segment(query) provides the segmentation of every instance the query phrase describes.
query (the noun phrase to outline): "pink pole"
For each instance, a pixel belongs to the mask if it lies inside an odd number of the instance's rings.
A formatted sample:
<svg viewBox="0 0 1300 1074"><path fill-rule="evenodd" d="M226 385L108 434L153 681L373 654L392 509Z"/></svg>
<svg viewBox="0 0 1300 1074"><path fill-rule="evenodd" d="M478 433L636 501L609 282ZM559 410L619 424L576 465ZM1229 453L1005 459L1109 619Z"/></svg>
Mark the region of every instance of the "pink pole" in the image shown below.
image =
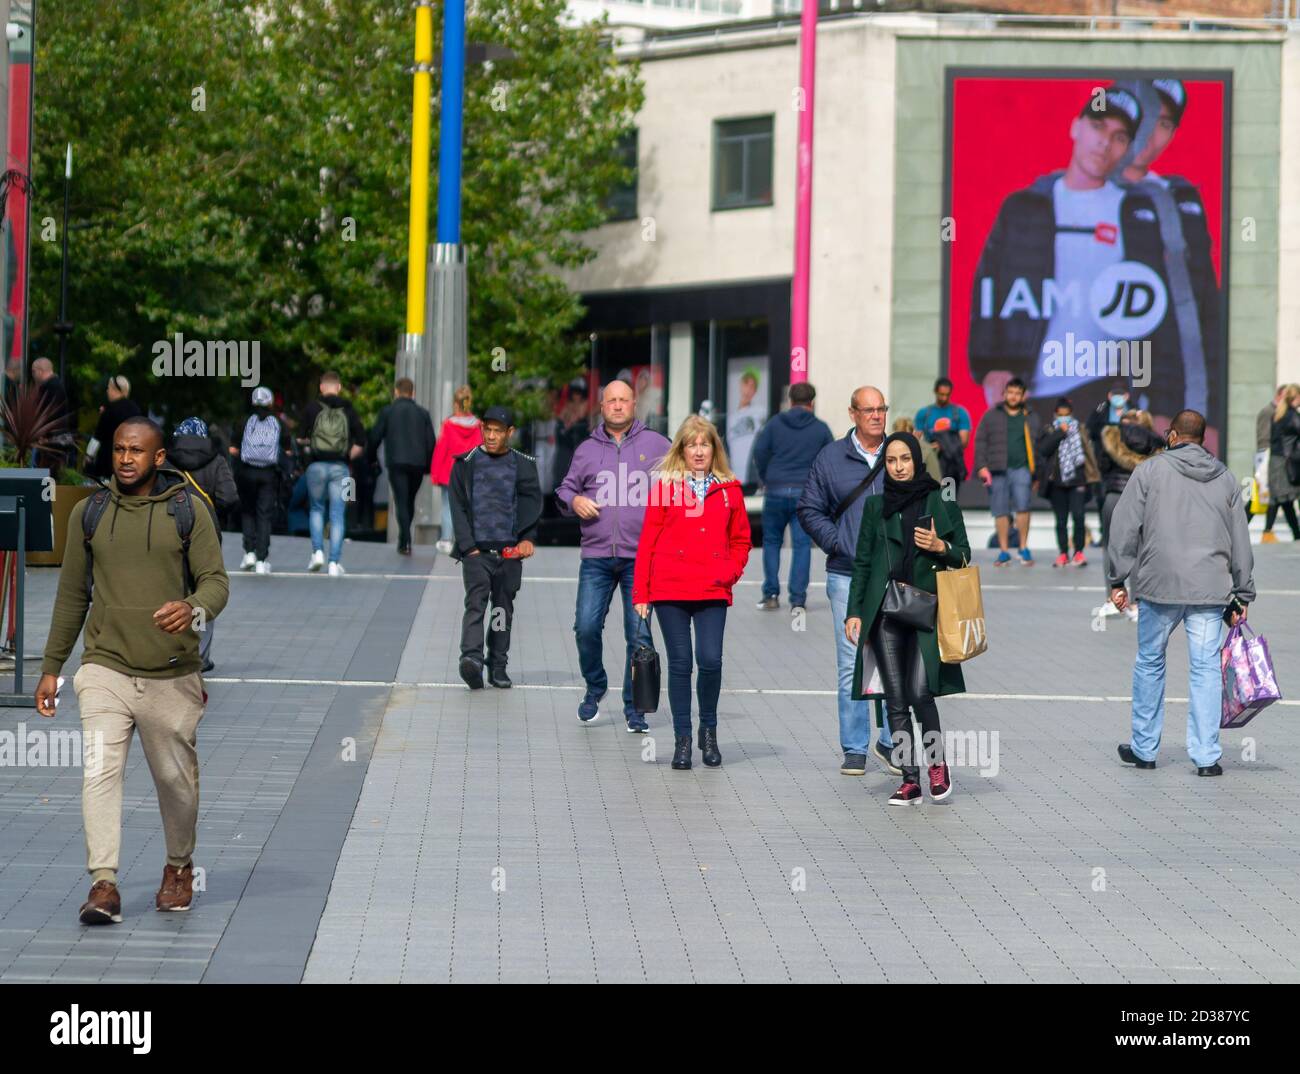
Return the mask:
<svg viewBox="0 0 1300 1074"><path fill-rule="evenodd" d="M801 18L800 51L800 84L802 108L799 113L797 152L795 262L792 286L790 373L790 384L800 383L808 379L808 335L813 159L813 133L816 33L819 0L803 0Z"/></svg>

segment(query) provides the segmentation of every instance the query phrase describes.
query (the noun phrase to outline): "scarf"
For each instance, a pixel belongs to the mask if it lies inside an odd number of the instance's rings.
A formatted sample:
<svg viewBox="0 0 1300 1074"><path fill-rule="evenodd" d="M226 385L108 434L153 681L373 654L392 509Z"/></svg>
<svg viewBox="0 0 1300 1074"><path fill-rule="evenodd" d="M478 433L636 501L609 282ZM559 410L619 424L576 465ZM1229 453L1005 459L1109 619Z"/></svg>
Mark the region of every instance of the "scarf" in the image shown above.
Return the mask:
<svg viewBox="0 0 1300 1074"><path fill-rule="evenodd" d="M688 473L685 479L696 499L702 502L706 495L708 490L712 484L717 480L711 472L706 474L703 478L696 478Z"/></svg>
<svg viewBox="0 0 1300 1074"><path fill-rule="evenodd" d="M1084 448L1081 440L1079 422L1073 421L1058 450L1058 457L1061 486L1071 486L1076 484L1076 477L1084 466Z"/></svg>
<svg viewBox="0 0 1300 1074"><path fill-rule="evenodd" d="M896 432L885 438L881 451L881 465L884 467L890 442L901 442L907 446L913 459L914 477L906 481L894 481L885 465L885 473L882 514L885 519L899 513L903 550L901 559L892 561L890 577L911 585L917 548L913 531L924 510L929 493L941 487L924 468L920 445L914 435L904 432Z"/></svg>

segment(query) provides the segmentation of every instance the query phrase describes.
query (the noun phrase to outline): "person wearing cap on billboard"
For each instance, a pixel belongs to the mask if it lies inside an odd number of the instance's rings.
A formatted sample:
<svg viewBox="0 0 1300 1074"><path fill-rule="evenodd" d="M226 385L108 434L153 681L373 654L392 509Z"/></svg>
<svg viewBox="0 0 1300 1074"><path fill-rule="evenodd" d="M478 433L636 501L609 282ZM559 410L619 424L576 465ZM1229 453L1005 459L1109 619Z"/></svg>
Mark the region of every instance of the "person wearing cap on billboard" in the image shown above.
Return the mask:
<svg viewBox="0 0 1300 1074"><path fill-rule="evenodd" d="M267 574L271 572L269 549L278 493L281 453L287 442L287 435L273 411L274 397L268 386L257 386L252 393L253 412L246 420L237 444L232 444L228 451L239 463L236 473L244 554L239 570Z"/></svg>
<svg viewBox="0 0 1300 1074"><path fill-rule="evenodd" d="M452 467L449 486L455 543L451 556L461 562L465 596L459 674L472 691L484 687L484 625L489 600L493 608L486 640L488 680L493 687L503 689L512 687L507 671L514 598L522 582L522 560L531 556L544 502L535 459L509 447L515 428L511 409L490 405L482 417L482 444L457 457Z"/></svg>
<svg viewBox="0 0 1300 1074"><path fill-rule="evenodd" d="M1096 89L1070 123L1071 156L1066 168L1037 178L1031 186L1006 197L984 247L974 280L969 364L975 380L982 381L990 406L998 401L1008 379L1019 376L1035 398L1053 397L1087 387L1097 377L1077 368L1074 357L1081 342L1095 347L1116 337L1095 319L1094 282L1118 273L1127 253L1120 216L1125 190L1109 178L1127 154L1141 122L1142 112L1137 96L1123 89ZM1090 408L1096 401L1087 390L1077 392Z"/></svg>
<svg viewBox="0 0 1300 1074"><path fill-rule="evenodd" d="M1217 446L1210 371L1221 368L1220 297L1204 203L1197 187L1183 176L1158 174L1152 166L1169 146L1182 123L1188 104L1187 89L1181 80L1170 78L1116 81L1115 86L1135 94L1145 110L1157 116L1148 131L1140 131L1132 160L1117 179L1129 188L1125 203L1139 220L1156 225L1161 238L1161 263L1156 266L1168 291L1168 314L1151 334L1153 389L1148 405L1165 420L1184 406L1209 415L1211 419L1205 442L1212 452ZM1181 247L1182 256L1173 258L1176 267L1171 273L1165 248L1172 252Z"/></svg>
<svg viewBox="0 0 1300 1074"><path fill-rule="evenodd" d="M1219 362L1219 299L1203 205L1193 185L1175 177L1129 182L1129 168L1150 174L1150 164L1168 144L1186 106L1185 88L1174 79L1159 79L1096 87L1071 125L1073 148L1068 169L1047 174L1006 198L986 242L974 279L969 354L971 372L992 401L1010 376L1021 375L1040 399L1069 392L1084 413L1104 401L1108 384L1121 377L1140 390L1133 403L1167 417L1186 407L1206 411L1206 370ZM1181 246L1184 256L1177 259L1172 280L1166 254ZM1164 220L1174 215L1184 222L1181 230ZM1177 207L1161 213L1162 201Z"/></svg>

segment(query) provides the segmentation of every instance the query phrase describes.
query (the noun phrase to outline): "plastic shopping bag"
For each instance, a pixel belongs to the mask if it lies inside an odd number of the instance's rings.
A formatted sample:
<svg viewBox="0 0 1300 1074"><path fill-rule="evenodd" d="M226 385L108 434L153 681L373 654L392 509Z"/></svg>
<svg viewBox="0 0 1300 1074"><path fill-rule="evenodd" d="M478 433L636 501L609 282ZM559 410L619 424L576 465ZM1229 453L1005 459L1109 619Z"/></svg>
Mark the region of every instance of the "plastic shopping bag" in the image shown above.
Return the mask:
<svg viewBox="0 0 1300 1074"><path fill-rule="evenodd" d="M1230 629L1221 653L1222 683L1221 728L1240 728L1266 707L1281 698L1266 639L1254 633L1244 620Z"/></svg>

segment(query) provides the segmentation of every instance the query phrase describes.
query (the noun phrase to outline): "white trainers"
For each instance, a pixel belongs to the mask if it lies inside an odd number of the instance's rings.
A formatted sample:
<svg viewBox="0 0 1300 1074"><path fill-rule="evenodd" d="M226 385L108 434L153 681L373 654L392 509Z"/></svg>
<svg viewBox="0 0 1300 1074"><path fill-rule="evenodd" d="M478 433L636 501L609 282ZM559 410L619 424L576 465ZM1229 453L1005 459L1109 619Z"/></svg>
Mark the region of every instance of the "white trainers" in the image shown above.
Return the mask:
<svg viewBox="0 0 1300 1074"><path fill-rule="evenodd" d="M269 561L258 561L255 570L257 574L271 574L271 566Z"/></svg>
<svg viewBox="0 0 1300 1074"><path fill-rule="evenodd" d="M321 570L325 565L325 557L323 551L313 551L307 567L309 572L316 572Z"/></svg>
<svg viewBox="0 0 1300 1074"><path fill-rule="evenodd" d="M436 548L439 553L446 555L448 555L452 552L453 546L451 540L440 540L436 542Z"/></svg>
<svg viewBox="0 0 1300 1074"><path fill-rule="evenodd" d="M345 575L345 571L341 564L337 562L331 562L328 566L328 575L332 577L336 577Z"/></svg>
<svg viewBox="0 0 1300 1074"><path fill-rule="evenodd" d="M248 552L244 554L239 567L240 571L247 571L255 569L257 562L256 554L253 552Z"/></svg>

